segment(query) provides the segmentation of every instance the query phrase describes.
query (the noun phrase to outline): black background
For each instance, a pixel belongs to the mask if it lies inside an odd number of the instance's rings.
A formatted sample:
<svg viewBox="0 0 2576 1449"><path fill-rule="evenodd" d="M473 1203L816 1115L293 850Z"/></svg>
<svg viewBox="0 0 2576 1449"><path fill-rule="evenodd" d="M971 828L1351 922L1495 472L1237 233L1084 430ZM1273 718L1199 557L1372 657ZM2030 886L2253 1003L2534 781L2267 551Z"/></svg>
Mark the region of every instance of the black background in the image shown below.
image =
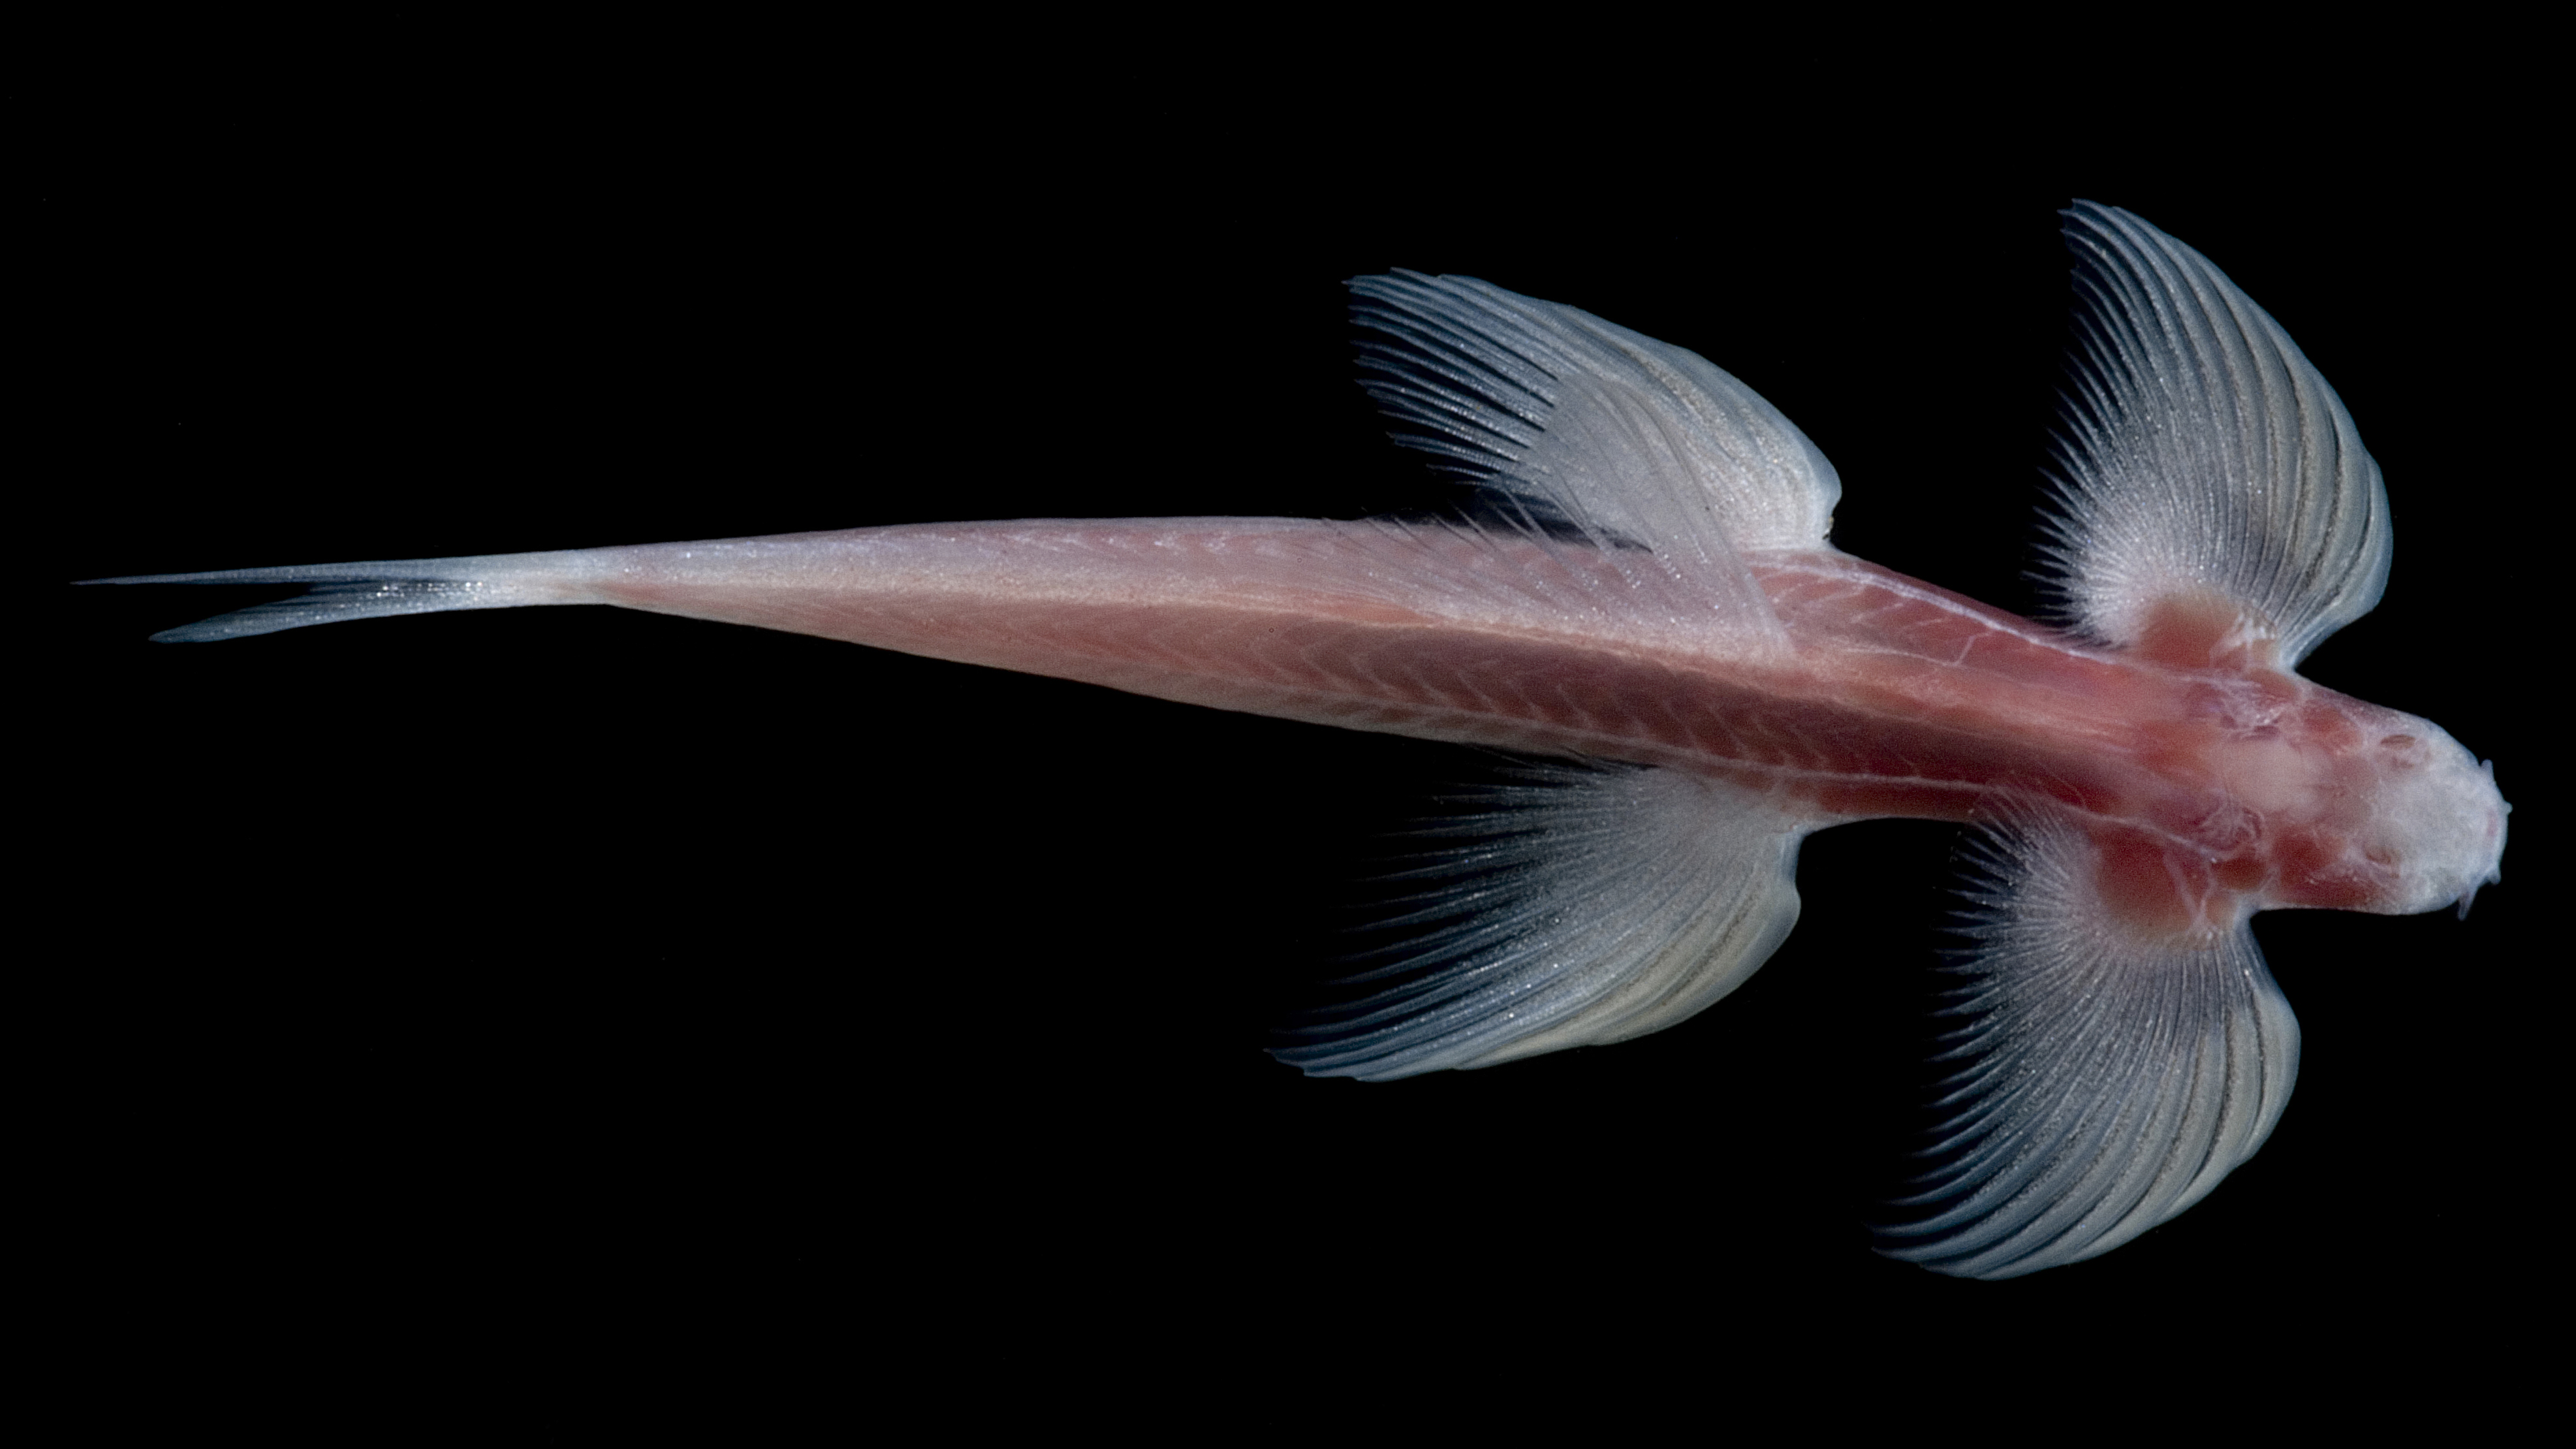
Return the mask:
<svg viewBox="0 0 2576 1449"><path fill-rule="evenodd" d="M2543 1245L2537 1186L2555 1149L2534 1097L2537 729L2533 599L2560 564L2539 540L2538 380L2515 355L2535 320L2510 149L2472 169L2438 138L2341 163L2054 143L2055 119L1849 148L1759 125L1719 146L1636 126L1554 144L1347 121L1345 97L1054 96L1003 111L883 105L824 84L535 83L496 75L465 84L227 96L129 133L39 199L45 311L29 476L56 512L26 598L47 664L34 914L65 924L43 961L41 1119L62 1124L80 1263L176 1335L217 1330L244 1300L355 1328L463 1314L522 1325L804 1323L825 1355L889 1314L935 1336L1138 1311L1189 1324L1252 1314L1339 1335L1551 1331L1553 1306L1705 1313L1845 1354L1873 1335L1937 1357L1955 1333L2229 1312L2370 1337L2510 1296ZM2255 927L2307 1034L2297 1094L2269 1146L2197 1209L2103 1259L2007 1285L1960 1284L1873 1257L1861 1222L1891 1135L1952 876L1948 828L1888 821L1811 840L1799 930L1751 985L1686 1026L1635 1043L1383 1086L1304 1080L1261 1051L1335 887L1445 751L739 629L592 608L453 614L175 648L142 636L261 595L58 587L101 574L579 547L953 518L1366 512L1416 501L1423 479L1352 385L1342 279L1395 267L1474 274L1703 352L1801 424L1845 480L1837 544L1873 561L2021 610L2066 303L2056 210L2077 196L2127 207L2203 251L2284 324L2340 392L2388 477L2398 554L2384 605L2311 659L2320 683L2441 722L2522 802L2507 879L2468 920L2276 913Z"/></svg>

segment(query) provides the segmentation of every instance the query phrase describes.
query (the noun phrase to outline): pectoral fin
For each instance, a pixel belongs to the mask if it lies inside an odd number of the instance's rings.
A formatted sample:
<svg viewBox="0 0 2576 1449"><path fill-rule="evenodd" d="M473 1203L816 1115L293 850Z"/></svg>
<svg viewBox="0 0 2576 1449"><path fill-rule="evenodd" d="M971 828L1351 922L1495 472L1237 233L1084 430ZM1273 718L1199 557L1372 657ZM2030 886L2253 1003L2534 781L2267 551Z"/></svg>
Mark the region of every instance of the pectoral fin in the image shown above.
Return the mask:
<svg viewBox="0 0 2576 1449"><path fill-rule="evenodd" d="M2071 825L2043 825L1994 834L1972 951L1950 1010L1962 1020L1944 1056L1958 1068L1938 1089L1937 1123L1918 1174L1880 1232L1880 1252L1958 1276L2000 1279L2097 1256L2182 1212L2256 1151L2278 1121L2295 1077L2299 1029L2245 925L2158 942L2144 939L2105 907L2093 841Z"/></svg>
<svg viewBox="0 0 2576 1449"><path fill-rule="evenodd" d="M2063 403L2054 470L2060 493L2054 579L2076 624L2110 643L2137 648L2164 634L2173 646L2213 656L2251 643L2264 662L2292 667L2325 637L2371 610L2385 586L2391 555L2388 509L2380 474L2334 391L2281 327L2200 254L2118 208L2078 202L2065 216L2077 295L2075 373Z"/></svg>

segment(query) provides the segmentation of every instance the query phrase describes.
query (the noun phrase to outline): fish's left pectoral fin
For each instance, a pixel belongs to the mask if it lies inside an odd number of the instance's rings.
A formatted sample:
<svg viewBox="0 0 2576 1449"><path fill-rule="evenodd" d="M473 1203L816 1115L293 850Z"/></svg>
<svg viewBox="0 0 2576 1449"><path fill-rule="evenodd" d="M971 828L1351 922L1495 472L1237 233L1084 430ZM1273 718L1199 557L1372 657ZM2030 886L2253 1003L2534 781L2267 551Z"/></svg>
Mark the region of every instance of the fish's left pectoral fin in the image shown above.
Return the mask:
<svg viewBox="0 0 2576 1449"><path fill-rule="evenodd" d="M2100 1255L2184 1211L2256 1151L2278 1121L2295 1079L2299 1029L2245 925L2163 942L2143 939L2104 907L2094 843L2070 824L1999 829L1986 837L1985 880L1976 890L1975 946L1957 968L1964 979L1947 1009L1963 1023L1947 1037L1941 1063L1956 1068L1935 1088L1934 1123L1911 1180L1878 1228L1879 1252L1955 1276L2008 1278Z"/></svg>
<svg viewBox="0 0 2576 1449"><path fill-rule="evenodd" d="M2184 664L2214 663L2247 642L2282 667L2292 667L2328 635L2370 611L2384 590L2391 557L2391 528L2380 472L2331 386L2278 324L2205 257L2126 211L2079 201L2065 216L2077 295L2072 378L2062 404L2053 469L2059 495L2050 552L2054 584L2074 624L2124 649L2166 641Z"/></svg>
<svg viewBox="0 0 2576 1449"><path fill-rule="evenodd" d="M1273 1055L1311 1074L1384 1080L1455 1067L1480 1067L1571 1047L1620 1041L1672 1026L1717 1001L1756 971L1794 926L1799 906L1793 875L1798 844L1816 823L1736 787L1667 769L1533 761L1451 802L1456 812L1419 833L1451 845L1413 858L1391 880L1399 889L1373 934L1392 943L1353 958L1352 999L1292 1026Z"/></svg>

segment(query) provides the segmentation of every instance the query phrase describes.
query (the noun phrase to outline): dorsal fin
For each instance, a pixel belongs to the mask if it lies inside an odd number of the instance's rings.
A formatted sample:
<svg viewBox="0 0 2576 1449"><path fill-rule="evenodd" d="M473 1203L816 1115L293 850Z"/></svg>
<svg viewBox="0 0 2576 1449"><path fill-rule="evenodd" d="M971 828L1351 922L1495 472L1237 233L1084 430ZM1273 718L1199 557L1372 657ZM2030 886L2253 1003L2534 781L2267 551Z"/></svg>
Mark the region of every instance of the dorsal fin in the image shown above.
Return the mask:
<svg viewBox="0 0 2576 1449"><path fill-rule="evenodd" d="M2332 632L2368 612L2384 589L2390 558L2390 525L2381 476L2334 391L2278 325L2203 256L2125 211L2079 201L2064 216L2077 296L2076 354L2053 461L2061 512L2053 522L2055 581L2075 624L2115 646L2138 647L2180 628L2194 650L2252 646L2285 668L2294 665Z"/></svg>

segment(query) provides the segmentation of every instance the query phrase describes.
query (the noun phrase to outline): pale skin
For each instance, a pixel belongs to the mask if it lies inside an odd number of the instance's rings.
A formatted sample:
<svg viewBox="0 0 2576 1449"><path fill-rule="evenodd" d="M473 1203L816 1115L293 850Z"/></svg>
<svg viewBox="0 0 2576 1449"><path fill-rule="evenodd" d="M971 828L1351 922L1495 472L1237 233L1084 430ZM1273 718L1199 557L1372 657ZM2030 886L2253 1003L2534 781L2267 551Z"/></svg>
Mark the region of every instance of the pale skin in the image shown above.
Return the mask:
<svg viewBox="0 0 2576 1449"><path fill-rule="evenodd" d="M1368 963L1372 994L1295 1031L1277 1054L1311 1073L1385 1079L1627 1039L1677 1023L1742 984L1794 926L1798 843L1820 827L1889 816L1971 824L1983 843L1936 1131L1880 1248L1951 1274L2004 1278L2104 1253L2198 1201L2268 1136L2295 1081L2300 1033L2245 924L2255 911L2306 906L2405 914L2459 903L2497 876L2507 812L2489 771L2432 723L2322 689L2295 672L2315 644L2375 605L2390 567L2387 497L2349 416L2289 338L2205 259L2126 213L2082 203L2068 213L2084 352L2067 407L2052 567L2068 626L2034 623L1847 555L1827 541L1840 479L1794 424L1708 361L1577 312L1462 278L1360 278L1366 383L1407 440L1480 488L1481 504L1444 522L1212 518L935 524L552 553L249 570L144 581L306 582L316 593L164 633L199 641L370 615L543 604L604 604L793 632L1279 718L1511 751L1545 760L1444 822L1459 846L1418 871L1400 942Z"/></svg>
<svg viewBox="0 0 2576 1449"><path fill-rule="evenodd" d="M1677 768L1739 784L1829 822L1898 817L1969 822L2021 798L2050 802L2084 823L2101 848L2103 893L2131 929L2151 937L2231 927L2256 910L2306 906L2409 914L2461 900L2492 867L2505 824L2492 788L2431 832L2389 816L2413 779L2481 780L2475 761L2432 723L2336 694L2280 668L2270 650L2232 638L2234 611L2178 598L2142 648L2111 652L1830 549L1759 555L1749 562L1794 646L1785 654L1642 622L1618 631L1531 600L1516 608L1434 587L1495 558L1490 541L1417 527L1292 520L1203 519L927 525L593 552L559 597L810 634L922 655L1091 682L1174 701L1416 737ZM1518 569L1581 569L1582 555L1524 543Z"/></svg>

